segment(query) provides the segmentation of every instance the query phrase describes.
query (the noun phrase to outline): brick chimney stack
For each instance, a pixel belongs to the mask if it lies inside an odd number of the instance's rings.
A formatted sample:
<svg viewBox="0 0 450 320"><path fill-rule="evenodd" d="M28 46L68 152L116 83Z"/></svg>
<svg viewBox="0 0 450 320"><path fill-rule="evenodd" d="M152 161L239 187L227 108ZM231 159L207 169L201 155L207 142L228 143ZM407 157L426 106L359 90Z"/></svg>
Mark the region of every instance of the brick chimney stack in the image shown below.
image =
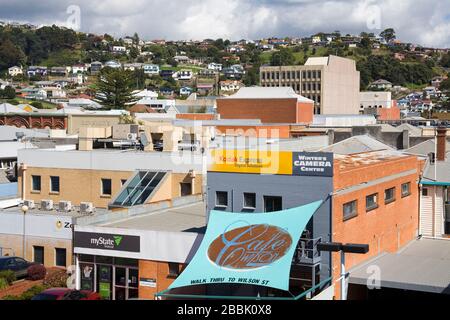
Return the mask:
<svg viewBox="0 0 450 320"><path fill-rule="evenodd" d="M445 161L446 155L446 146L447 140L446 142L447 134L447 128L443 127L439 127L437 130L437 151L436 160L439 161Z"/></svg>

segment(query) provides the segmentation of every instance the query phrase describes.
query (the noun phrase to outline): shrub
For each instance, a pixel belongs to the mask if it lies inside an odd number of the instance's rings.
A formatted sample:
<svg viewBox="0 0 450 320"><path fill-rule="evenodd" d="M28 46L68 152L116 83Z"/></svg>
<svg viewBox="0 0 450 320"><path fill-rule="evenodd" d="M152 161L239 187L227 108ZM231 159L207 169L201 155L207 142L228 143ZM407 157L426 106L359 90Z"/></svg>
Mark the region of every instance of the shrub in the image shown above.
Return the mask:
<svg viewBox="0 0 450 320"><path fill-rule="evenodd" d="M33 265L29 267L28 266L27 272L28 278L33 281L42 280L45 278L47 272L45 267L42 265Z"/></svg>
<svg viewBox="0 0 450 320"><path fill-rule="evenodd" d="M9 285L6 279L4 278L0 278L0 290L6 289Z"/></svg>
<svg viewBox="0 0 450 320"><path fill-rule="evenodd" d="M15 280L16 282L16 277L14 272L10 270L0 271L0 279L4 279L7 283L9 285L11 285Z"/></svg>
<svg viewBox="0 0 450 320"><path fill-rule="evenodd" d="M19 296L19 300L31 300L35 295L39 294L45 290L45 287L43 286L37 285L39 286L34 286L27 290Z"/></svg>
<svg viewBox="0 0 450 320"><path fill-rule="evenodd" d="M44 286L50 288L63 288L67 287L67 281L68 277L67 273L63 270L59 270L54 272L47 275L44 280L43 283Z"/></svg>

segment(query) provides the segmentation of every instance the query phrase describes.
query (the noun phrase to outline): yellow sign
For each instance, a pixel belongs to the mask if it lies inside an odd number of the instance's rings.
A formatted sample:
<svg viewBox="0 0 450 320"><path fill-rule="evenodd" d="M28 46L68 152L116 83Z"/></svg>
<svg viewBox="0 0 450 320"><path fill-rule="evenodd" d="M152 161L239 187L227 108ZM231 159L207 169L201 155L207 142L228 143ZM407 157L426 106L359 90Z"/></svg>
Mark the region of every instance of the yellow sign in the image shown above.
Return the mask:
<svg viewBox="0 0 450 320"><path fill-rule="evenodd" d="M269 151L247 150L212 150L211 155L211 163L208 171L215 172L247 173L260 174L269 174L292 175L293 171L292 160L292 152Z"/></svg>

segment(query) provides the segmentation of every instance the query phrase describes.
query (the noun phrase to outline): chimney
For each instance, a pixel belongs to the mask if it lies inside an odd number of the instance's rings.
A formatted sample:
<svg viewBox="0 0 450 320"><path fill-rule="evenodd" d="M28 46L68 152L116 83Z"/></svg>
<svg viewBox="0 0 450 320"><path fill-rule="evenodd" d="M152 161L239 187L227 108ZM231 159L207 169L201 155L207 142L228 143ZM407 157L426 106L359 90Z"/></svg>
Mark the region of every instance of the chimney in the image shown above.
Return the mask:
<svg viewBox="0 0 450 320"><path fill-rule="evenodd" d="M445 127L439 127L437 130L437 155L436 157L437 161L445 161L446 155L446 145L447 141L446 140L447 132L447 128Z"/></svg>
<svg viewBox="0 0 450 320"><path fill-rule="evenodd" d="M409 132L406 128L404 131L403 129L402 142L402 148L405 150L410 148L410 141Z"/></svg>

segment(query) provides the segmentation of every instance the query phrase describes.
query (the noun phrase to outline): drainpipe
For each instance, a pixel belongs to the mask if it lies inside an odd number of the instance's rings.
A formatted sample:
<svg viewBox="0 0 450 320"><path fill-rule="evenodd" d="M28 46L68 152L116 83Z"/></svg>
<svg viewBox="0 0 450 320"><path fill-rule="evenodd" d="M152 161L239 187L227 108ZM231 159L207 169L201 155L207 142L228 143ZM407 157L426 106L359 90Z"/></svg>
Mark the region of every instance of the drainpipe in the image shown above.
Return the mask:
<svg viewBox="0 0 450 320"><path fill-rule="evenodd" d="M26 188L26 177L27 165L23 163L21 163L20 168L20 170L22 174L22 195L21 197L23 202L25 200Z"/></svg>

